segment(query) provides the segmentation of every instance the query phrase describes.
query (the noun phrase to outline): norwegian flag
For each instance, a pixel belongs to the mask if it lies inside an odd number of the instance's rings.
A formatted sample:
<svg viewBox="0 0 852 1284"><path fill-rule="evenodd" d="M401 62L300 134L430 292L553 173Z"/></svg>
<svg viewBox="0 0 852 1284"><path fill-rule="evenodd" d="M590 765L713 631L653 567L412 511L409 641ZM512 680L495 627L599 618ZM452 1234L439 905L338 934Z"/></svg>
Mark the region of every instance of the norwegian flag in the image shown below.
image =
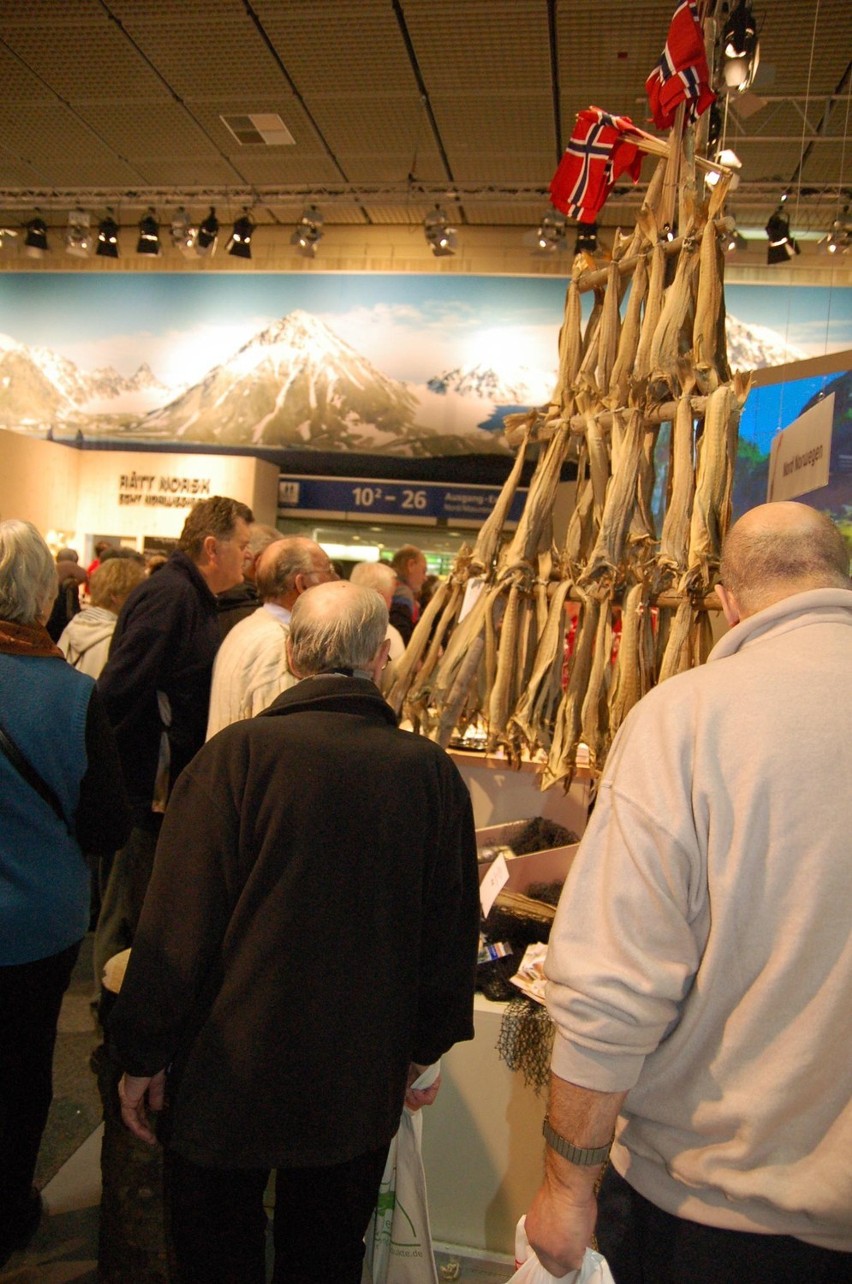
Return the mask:
<svg viewBox="0 0 852 1284"><path fill-rule="evenodd" d="M610 191L620 176L626 172L637 182L644 155L630 139L631 132L636 135L637 131L630 118L611 115L596 107L591 106L578 114L575 127L550 186L552 204L564 213L583 222L592 222L604 204Z"/></svg>
<svg viewBox="0 0 852 1284"><path fill-rule="evenodd" d="M659 62L646 81L646 91L654 123L661 130L669 129L673 125L677 108L682 101L689 104L688 118L695 121L717 97L709 85L709 73L702 30L695 0L684 0L676 9L671 22L665 47Z"/></svg>

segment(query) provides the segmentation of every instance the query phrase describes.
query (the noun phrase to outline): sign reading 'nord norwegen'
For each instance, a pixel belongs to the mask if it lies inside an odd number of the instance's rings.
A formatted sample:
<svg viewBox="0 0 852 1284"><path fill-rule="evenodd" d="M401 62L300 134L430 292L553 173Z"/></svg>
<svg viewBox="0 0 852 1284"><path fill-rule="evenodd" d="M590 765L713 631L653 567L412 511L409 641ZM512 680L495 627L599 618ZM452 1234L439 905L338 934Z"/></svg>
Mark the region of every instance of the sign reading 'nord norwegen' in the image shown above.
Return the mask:
<svg viewBox="0 0 852 1284"><path fill-rule="evenodd" d="M767 502L793 499L828 485L835 395L831 393L776 435L771 444L769 473L767 491Z"/></svg>

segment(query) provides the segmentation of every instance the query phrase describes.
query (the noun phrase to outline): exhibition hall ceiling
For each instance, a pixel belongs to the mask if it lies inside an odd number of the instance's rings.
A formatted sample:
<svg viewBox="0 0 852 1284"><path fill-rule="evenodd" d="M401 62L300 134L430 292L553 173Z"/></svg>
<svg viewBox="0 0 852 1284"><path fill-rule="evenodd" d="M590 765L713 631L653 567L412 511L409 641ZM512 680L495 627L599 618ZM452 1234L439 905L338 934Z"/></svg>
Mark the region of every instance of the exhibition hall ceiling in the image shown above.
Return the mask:
<svg viewBox="0 0 852 1284"><path fill-rule="evenodd" d="M661 54L675 0L338 0L9 0L0 0L0 223L19 228L38 207L50 225L60 225L76 205L101 218L110 207L120 224L134 224L150 206L166 221L181 204L197 220L214 204L223 222L249 208L256 223L290 225L313 203L328 224L399 225L420 223L439 203L457 226L533 226L548 208L548 185L579 110L593 104L649 127L644 82ZM731 202L739 224L762 228L786 190L793 231L823 234L850 201L852 148L848 145L852 8L848 0L757 0L753 6L760 30L760 67L751 90L722 101L724 140L742 161L741 183ZM653 162L648 160L638 189L615 189L600 219L605 226L632 223ZM704 5L723 19L726 5Z"/></svg>

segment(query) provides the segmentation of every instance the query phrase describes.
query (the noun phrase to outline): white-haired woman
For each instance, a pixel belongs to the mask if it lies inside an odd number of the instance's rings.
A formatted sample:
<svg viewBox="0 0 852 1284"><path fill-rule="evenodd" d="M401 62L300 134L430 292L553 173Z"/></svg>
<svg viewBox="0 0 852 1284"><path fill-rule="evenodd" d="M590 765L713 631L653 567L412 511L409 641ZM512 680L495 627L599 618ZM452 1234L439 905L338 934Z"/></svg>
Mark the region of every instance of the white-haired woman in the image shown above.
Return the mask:
<svg viewBox="0 0 852 1284"><path fill-rule="evenodd" d="M42 1200L32 1184L38 1152L52 1095L52 1060L59 1009L89 920L90 872L84 852L104 853L118 848L129 833L129 811L112 734L92 679L69 667L44 627L57 592L56 565L37 528L24 521L0 521L0 1266L31 1239L39 1223Z"/></svg>
<svg viewBox="0 0 852 1284"><path fill-rule="evenodd" d="M145 578L145 562L140 558L111 557L96 568L90 579L91 604L73 617L60 636L57 644L70 665L97 680L107 660L110 645L120 609L132 590Z"/></svg>

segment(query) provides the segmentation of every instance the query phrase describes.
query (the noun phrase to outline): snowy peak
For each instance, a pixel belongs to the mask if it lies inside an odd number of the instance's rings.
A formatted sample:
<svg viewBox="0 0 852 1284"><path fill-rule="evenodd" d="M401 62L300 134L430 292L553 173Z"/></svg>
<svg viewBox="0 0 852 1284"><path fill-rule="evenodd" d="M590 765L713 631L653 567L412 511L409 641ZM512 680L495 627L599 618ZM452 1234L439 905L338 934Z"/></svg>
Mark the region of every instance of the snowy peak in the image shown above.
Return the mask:
<svg viewBox="0 0 852 1284"><path fill-rule="evenodd" d="M733 370L746 370L781 365L804 359L808 354L787 343L778 332L768 327L757 325L747 325L728 313L726 320L728 363Z"/></svg>
<svg viewBox="0 0 852 1284"><path fill-rule="evenodd" d="M555 381L556 371L548 373L534 371L525 366L518 366L513 370L499 373L489 366L480 363L466 369L456 367L430 379L427 385L430 391L440 394L455 393L461 396L476 397L500 405L533 405L548 397Z"/></svg>

